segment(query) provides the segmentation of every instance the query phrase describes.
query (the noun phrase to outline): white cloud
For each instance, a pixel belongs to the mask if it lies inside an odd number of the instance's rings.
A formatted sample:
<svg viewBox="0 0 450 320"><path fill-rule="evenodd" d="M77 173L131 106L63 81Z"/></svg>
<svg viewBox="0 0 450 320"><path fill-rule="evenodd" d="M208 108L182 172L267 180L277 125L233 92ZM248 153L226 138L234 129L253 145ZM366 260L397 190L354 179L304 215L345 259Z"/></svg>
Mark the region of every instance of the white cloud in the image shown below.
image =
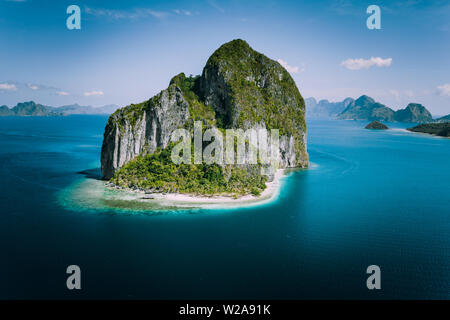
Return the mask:
<svg viewBox="0 0 450 320"><path fill-rule="evenodd" d="M67 92L63 91L60 91L56 92L57 95L62 96L66 96L71 95Z"/></svg>
<svg viewBox="0 0 450 320"><path fill-rule="evenodd" d="M415 92L412 90L405 90L404 92L405 96L409 98L413 98L415 96Z"/></svg>
<svg viewBox="0 0 450 320"><path fill-rule="evenodd" d="M149 16L157 18L162 18L168 15L168 13L163 11L156 11L151 9L145 8L140 8L128 11L126 10L116 10L104 9L85 7L85 12L92 15L97 16L101 16L108 17L114 19L132 19L145 18Z"/></svg>
<svg viewBox="0 0 450 320"><path fill-rule="evenodd" d="M169 13L160 11L156 11L149 9L138 9L135 11L139 14L140 14L145 17L146 15L152 16L156 18L162 18L164 17Z"/></svg>
<svg viewBox="0 0 450 320"><path fill-rule="evenodd" d="M27 85L30 89L35 90L39 90L39 86L37 85L29 84Z"/></svg>
<svg viewBox="0 0 450 320"><path fill-rule="evenodd" d="M447 83L437 87L438 93L438 94L442 96L447 95L445 96L450 96L450 83Z"/></svg>
<svg viewBox="0 0 450 320"><path fill-rule="evenodd" d="M105 94L101 91L94 91L96 90L92 91L86 92L85 91L84 96L88 97L91 96L102 96Z"/></svg>
<svg viewBox="0 0 450 320"><path fill-rule="evenodd" d="M178 15L182 15L191 16L194 14L190 11L186 10L185 10L176 9L172 11Z"/></svg>
<svg viewBox="0 0 450 320"><path fill-rule="evenodd" d="M298 71L303 72L304 70L304 68L303 67L300 71L298 66L291 66L285 61L281 59L277 59L277 62L281 64L289 73L293 73L294 74L300 72Z"/></svg>
<svg viewBox="0 0 450 320"><path fill-rule="evenodd" d="M393 97L397 100L395 101L400 101L400 97L401 95L399 91L394 89L390 89L392 90L389 90L389 94L393 96L395 96Z"/></svg>
<svg viewBox="0 0 450 320"><path fill-rule="evenodd" d="M379 57L372 57L369 59L348 59L342 62L341 65L350 70L356 70L365 69L369 68L373 66L382 67L389 67L392 63L392 58L388 58L384 59Z"/></svg>
<svg viewBox="0 0 450 320"><path fill-rule="evenodd" d="M221 6L219 6L217 2L213 0L208 0L208 3L213 7L222 13L226 12L225 11Z"/></svg>
<svg viewBox="0 0 450 320"><path fill-rule="evenodd" d="M401 90L391 89L386 91L388 92L385 94L382 92L378 92L378 96L382 96L387 98L391 98L395 99L396 102L400 102L408 100L413 98L417 96L416 95L414 91L409 89L405 90Z"/></svg>
<svg viewBox="0 0 450 320"><path fill-rule="evenodd" d="M14 84L4 83L0 83L0 91L16 91L17 89L16 85Z"/></svg>

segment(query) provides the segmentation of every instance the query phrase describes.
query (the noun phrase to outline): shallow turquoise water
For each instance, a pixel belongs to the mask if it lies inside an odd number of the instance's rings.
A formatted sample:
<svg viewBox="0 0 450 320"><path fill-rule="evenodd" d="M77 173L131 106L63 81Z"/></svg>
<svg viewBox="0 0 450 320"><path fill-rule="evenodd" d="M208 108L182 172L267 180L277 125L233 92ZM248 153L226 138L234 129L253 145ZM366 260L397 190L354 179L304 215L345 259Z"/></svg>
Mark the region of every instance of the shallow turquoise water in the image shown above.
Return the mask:
<svg viewBox="0 0 450 320"><path fill-rule="evenodd" d="M450 156L450 140L395 130L377 132L363 129L366 123L355 121L308 121L309 154L312 164L309 170L295 172L286 179L280 197L273 203L259 207L227 210L154 211L144 215L107 208L99 210L73 208L62 201L60 195L88 177L78 172L99 167L99 157L106 116L73 116L57 118L0 118L0 172L2 179L0 194L0 298L384 298L450 298L450 172L448 168ZM83 274L81 292L70 292L65 287L65 268L71 264L80 265ZM367 291L365 269L372 264L380 265L382 274L382 291ZM402 129L408 125L390 124L394 128Z"/></svg>

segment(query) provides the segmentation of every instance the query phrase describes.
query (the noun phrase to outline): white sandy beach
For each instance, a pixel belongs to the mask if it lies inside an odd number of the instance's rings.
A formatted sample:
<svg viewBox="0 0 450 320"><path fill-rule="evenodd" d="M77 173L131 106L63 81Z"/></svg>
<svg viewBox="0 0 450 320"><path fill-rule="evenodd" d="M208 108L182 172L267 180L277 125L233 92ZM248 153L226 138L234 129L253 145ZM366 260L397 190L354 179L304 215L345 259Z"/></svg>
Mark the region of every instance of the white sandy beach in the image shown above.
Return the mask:
<svg viewBox="0 0 450 320"><path fill-rule="evenodd" d="M247 195L236 198L232 196L202 196L189 194L169 193L153 193L149 194L142 191L124 190L123 189L113 197L117 200L124 200L150 204L153 204L164 207L181 207L185 208L190 207L213 208L223 207L224 208L250 206L258 205L270 202L276 199L280 192L281 184L281 180L285 174L285 169L278 169L275 174L273 181L266 183L266 188L259 196ZM105 185L105 190L117 190L116 188L107 186Z"/></svg>
<svg viewBox="0 0 450 320"><path fill-rule="evenodd" d="M266 183L267 188L258 196L248 195L235 198L231 196L202 196L183 194L165 193L167 194L157 193L148 194L142 191L136 191L116 188L112 186L108 186L105 181L94 179L82 179L60 193L59 200L62 204L69 207L74 210L97 209L103 210L113 209L117 209L125 211L142 212L165 210L202 208L203 209L228 209L258 206L266 204L276 200L280 192L283 178L287 177L286 170L279 169L275 174L274 181Z"/></svg>
<svg viewBox="0 0 450 320"><path fill-rule="evenodd" d="M184 194L178 194L174 193L162 195L155 195L167 201L181 202L196 203L236 203L261 201L266 200L270 200L276 197L279 193L281 185L280 181L284 174L284 169L280 169L276 171L274 176L274 180L266 183L266 189L259 196L247 195L240 197L236 198L228 196L199 196Z"/></svg>

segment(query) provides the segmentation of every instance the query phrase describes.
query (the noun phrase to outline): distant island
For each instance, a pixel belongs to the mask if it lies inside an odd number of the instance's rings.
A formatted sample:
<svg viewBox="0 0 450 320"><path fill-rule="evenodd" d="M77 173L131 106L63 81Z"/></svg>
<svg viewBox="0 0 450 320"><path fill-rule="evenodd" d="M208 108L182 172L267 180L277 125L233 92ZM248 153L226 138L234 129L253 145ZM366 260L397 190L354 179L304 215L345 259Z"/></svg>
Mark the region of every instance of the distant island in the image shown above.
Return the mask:
<svg viewBox="0 0 450 320"><path fill-rule="evenodd" d="M331 102L325 99L318 101L314 98L305 98L306 112L307 118L316 119L326 119L335 118L352 103L354 102L354 98L347 98L340 102Z"/></svg>
<svg viewBox="0 0 450 320"><path fill-rule="evenodd" d="M31 101L29 102L19 103L14 107L10 109L5 105L0 107L0 116L57 116L62 114L53 111L48 107Z"/></svg>
<svg viewBox="0 0 450 320"><path fill-rule="evenodd" d="M239 39L224 44L209 57L201 75L187 77L182 73L174 76L170 82L169 87L147 101L122 108L110 116L105 129L101 155L101 167L104 177L111 186L153 194L179 195L183 197L216 196L238 197L262 195L270 181L276 181L279 176L277 167L255 164L208 164L203 162L199 164L188 163L174 164L171 160L171 133L178 128L183 128L191 132L194 127L194 121L201 121L203 129L216 128L220 131L227 129L279 129L279 144L278 169L290 167L307 167L305 103L292 77L279 63L252 49L247 42ZM209 145L205 143L201 148Z"/></svg>
<svg viewBox="0 0 450 320"><path fill-rule="evenodd" d="M438 123L435 123L423 124L410 128L406 129L412 132L414 132L425 133L443 137L450 137L450 122L442 122Z"/></svg>
<svg viewBox="0 0 450 320"><path fill-rule="evenodd" d="M439 118L434 121L440 123L450 122L450 114Z"/></svg>
<svg viewBox="0 0 450 320"><path fill-rule="evenodd" d="M433 122L433 118L430 112L425 107L420 104L410 103L406 108L395 111L388 107L375 101L375 100L365 95L363 95L349 105L343 112L338 115L337 119L354 120L365 120L374 121L372 120L391 122L422 123Z"/></svg>
<svg viewBox="0 0 450 320"><path fill-rule="evenodd" d="M378 121L375 120L373 121L364 128L368 129L385 130L390 129L387 126Z"/></svg>
<svg viewBox="0 0 450 320"><path fill-rule="evenodd" d="M77 104L69 105L58 107L54 107L38 104L33 101L18 103L15 107L11 108L5 105L0 106L0 116L65 116L75 114L97 115L104 114L110 114L114 112L118 107L117 105L108 105L100 107L85 106L81 106Z"/></svg>
<svg viewBox="0 0 450 320"><path fill-rule="evenodd" d="M422 104L411 103L404 109L396 111L382 104L377 102L372 98L366 95L363 95L355 100L349 97L340 102L331 102L325 99L318 101L314 98L309 98L305 99L307 117L311 119L333 119L379 121L413 123L422 123L445 122L450 121L450 115L445 116L434 120L431 114Z"/></svg>

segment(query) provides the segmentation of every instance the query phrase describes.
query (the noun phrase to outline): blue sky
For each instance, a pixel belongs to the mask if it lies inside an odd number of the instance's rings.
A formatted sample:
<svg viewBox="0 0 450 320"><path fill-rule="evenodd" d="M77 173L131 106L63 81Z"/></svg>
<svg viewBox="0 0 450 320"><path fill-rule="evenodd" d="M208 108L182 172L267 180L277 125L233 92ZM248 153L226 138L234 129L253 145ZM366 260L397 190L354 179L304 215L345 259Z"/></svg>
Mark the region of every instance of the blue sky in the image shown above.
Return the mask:
<svg viewBox="0 0 450 320"><path fill-rule="evenodd" d="M366 94L395 109L403 108L410 102L423 103L434 115L450 114L450 1L374 1L327 1L323 0L309 1L236 1L201 0L193 1L76 1L0 0L0 104L12 106L21 101L34 100L43 104L56 106L74 103L97 106L114 103L121 106L146 100L166 87L172 76L181 72L188 74L200 74L207 59L221 44L236 38L244 39L255 49L276 60L286 63L303 96L335 101ZM81 9L81 30L67 30L66 25L66 7L76 3ZM369 30L366 26L366 8L373 3L381 8L381 30Z"/></svg>

